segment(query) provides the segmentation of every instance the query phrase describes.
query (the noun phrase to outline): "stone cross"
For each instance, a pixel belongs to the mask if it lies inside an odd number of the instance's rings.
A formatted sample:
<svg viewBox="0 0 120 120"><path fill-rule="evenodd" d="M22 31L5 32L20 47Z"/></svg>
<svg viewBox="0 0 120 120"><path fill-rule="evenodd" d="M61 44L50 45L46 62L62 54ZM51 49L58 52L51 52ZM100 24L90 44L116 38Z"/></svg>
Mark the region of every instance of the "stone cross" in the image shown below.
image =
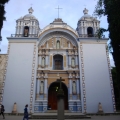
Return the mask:
<svg viewBox="0 0 120 120"><path fill-rule="evenodd" d="M66 80L62 79L62 77L59 77L61 78L56 80L59 82L60 82L60 89L62 89L62 85L61 82Z"/></svg>
<svg viewBox="0 0 120 120"><path fill-rule="evenodd" d="M58 19L59 17L59 9L61 9L63 8L59 8L59 5L58 8L54 8L57 9L58 9Z"/></svg>

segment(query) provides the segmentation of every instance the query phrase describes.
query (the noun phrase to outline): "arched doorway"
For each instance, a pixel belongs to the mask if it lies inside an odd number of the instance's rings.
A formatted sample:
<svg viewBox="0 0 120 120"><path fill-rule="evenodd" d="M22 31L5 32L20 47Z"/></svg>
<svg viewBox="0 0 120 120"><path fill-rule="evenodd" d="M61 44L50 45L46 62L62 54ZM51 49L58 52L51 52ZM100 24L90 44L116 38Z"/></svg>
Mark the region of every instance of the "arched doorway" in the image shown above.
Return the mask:
<svg viewBox="0 0 120 120"><path fill-rule="evenodd" d="M51 84L48 91L48 105L51 109L52 110L57 110L57 91L59 90L60 84L59 82L55 82ZM63 82L62 84L62 88L64 92L65 97L64 98L64 106L65 110L68 110L68 90L65 84Z"/></svg>

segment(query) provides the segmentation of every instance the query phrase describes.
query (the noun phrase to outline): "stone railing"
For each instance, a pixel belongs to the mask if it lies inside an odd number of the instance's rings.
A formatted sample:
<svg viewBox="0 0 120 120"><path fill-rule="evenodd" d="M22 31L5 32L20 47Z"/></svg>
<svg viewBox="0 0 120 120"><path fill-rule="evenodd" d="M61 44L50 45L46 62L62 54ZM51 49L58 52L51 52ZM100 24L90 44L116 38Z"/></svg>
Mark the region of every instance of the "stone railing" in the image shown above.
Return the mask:
<svg viewBox="0 0 120 120"><path fill-rule="evenodd" d="M95 34L79 34L80 39L81 38L85 38L92 37L97 38L97 35Z"/></svg>
<svg viewBox="0 0 120 120"><path fill-rule="evenodd" d="M22 34L11 34L11 37L24 37L24 35ZM38 37L38 34L30 34L26 37Z"/></svg>

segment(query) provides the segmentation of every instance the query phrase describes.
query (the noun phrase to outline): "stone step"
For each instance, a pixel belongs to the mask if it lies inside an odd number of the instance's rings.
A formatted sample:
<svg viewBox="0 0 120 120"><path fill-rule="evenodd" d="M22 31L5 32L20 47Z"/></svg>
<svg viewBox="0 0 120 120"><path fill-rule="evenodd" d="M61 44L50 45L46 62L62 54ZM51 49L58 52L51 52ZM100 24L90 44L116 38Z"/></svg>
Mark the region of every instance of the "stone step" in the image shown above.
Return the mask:
<svg viewBox="0 0 120 120"><path fill-rule="evenodd" d="M31 115L29 119L57 119L57 113L35 113ZM65 113L64 117L65 115L65 119L91 119L91 117L81 113Z"/></svg>
<svg viewBox="0 0 120 120"><path fill-rule="evenodd" d="M46 113L57 113L57 110L47 110ZM64 110L65 113L70 113L70 111L68 110Z"/></svg>

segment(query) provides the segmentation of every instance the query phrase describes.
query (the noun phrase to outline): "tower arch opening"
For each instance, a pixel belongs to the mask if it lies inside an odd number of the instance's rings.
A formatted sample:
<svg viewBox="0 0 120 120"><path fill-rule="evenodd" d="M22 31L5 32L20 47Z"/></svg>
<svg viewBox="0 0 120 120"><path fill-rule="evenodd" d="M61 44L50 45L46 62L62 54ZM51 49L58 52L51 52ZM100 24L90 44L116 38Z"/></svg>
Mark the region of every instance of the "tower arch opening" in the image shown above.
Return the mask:
<svg viewBox="0 0 120 120"><path fill-rule="evenodd" d="M88 37L93 37L93 28L92 27L88 27L87 29L87 33Z"/></svg>
<svg viewBox="0 0 120 120"><path fill-rule="evenodd" d="M28 37L29 33L29 28L30 27L26 26L24 28L24 37Z"/></svg>

